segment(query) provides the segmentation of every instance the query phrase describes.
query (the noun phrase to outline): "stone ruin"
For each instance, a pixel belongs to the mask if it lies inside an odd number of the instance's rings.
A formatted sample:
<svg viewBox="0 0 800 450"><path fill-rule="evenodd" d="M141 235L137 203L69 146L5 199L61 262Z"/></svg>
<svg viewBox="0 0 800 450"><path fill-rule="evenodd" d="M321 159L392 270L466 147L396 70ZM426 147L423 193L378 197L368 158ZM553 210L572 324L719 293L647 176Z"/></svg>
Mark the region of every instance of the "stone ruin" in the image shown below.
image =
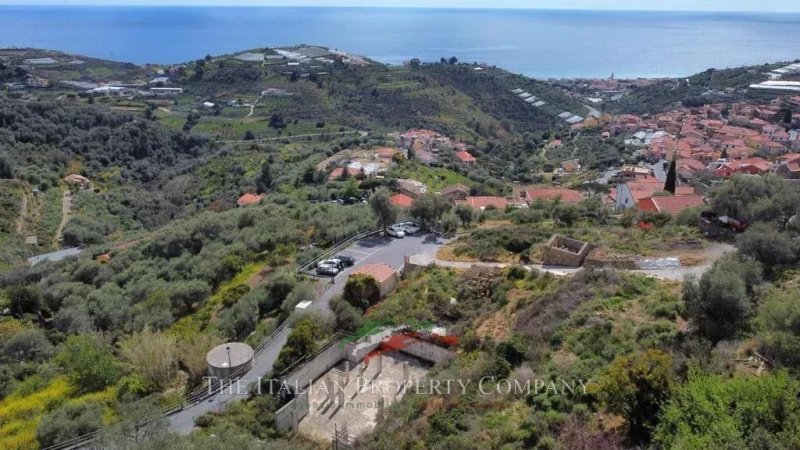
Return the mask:
<svg viewBox="0 0 800 450"><path fill-rule="evenodd" d="M587 256L595 247L593 244L586 242L569 238L556 234L550 238L543 248L542 255L542 261L544 265L572 267L580 267L583 263Z"/></svg>

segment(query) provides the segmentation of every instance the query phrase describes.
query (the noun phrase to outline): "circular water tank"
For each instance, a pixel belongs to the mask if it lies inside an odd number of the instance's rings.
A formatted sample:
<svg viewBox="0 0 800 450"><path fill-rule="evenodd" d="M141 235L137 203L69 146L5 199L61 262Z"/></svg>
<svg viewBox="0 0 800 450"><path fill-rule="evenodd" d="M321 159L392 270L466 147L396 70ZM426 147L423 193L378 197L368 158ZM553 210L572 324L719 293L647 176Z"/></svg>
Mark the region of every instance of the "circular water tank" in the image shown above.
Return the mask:
<svg viewBox="0 0 800 450"><path fill-rule="evenodd" d="M251 346L242 343L232 342L219 345L208 352L206 360L207 360L209 375L218 378L230 378L233 373L241 375L252 367L252 361L255 354Z"/></svg>

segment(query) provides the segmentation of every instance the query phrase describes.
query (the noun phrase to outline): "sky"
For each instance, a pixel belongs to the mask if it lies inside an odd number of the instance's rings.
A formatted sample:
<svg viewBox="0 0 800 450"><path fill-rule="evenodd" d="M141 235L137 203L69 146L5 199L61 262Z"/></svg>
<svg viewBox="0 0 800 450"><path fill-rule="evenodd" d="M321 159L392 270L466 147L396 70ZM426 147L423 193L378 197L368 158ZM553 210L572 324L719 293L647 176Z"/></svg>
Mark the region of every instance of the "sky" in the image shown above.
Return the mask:
<svg viewBox="0 0 800 450"><path fill-rule="evenodd" d="M711 11L796 12L800 12L800 0L0 0L0 5L134 5L173 6L193 5L214 6L326 6L334 7L351 6L395 7L428 7L557 9L635 10Z"/></svg>

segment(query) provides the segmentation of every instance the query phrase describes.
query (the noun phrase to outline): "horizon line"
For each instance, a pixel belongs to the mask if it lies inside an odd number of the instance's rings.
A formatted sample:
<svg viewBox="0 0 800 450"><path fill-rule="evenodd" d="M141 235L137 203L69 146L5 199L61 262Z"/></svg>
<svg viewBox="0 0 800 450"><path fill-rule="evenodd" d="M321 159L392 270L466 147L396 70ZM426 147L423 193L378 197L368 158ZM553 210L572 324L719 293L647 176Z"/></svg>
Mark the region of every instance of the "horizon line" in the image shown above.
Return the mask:
<svg viewBox="0 0 800 450"><path fill-rule="evenodd" d="M694 10L680 9L640 9L618 8L548 7L523 7L457 6L438 5L434 6L419 5L411 6L405 6L383 5L379 6L347 5L266 5L252 3L232 4L201 4L203 3L170 5L158 3L130 3L110 4L88 3L44 3L32 4L4 3L0 2L0 7L23 7L27 8L48 7L88 7L107 8L130 7L155 8L261 8L326 9L414 9L447 10L528 11L573 11L596 12L649 12L656 13L660 12L669 13L735 13L789 14L794 15L800 14L800 10L793 11L769 10L735 10L701 9Z"/></svg>

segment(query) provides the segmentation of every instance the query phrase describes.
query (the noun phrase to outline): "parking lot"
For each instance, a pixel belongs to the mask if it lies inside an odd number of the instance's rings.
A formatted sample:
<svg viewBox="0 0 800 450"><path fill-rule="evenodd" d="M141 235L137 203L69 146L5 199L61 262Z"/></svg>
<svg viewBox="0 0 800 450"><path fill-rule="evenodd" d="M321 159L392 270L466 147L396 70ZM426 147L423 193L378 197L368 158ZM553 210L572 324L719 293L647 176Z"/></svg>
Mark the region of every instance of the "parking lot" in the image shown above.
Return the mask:
<svg viewBox="0 0 800 450"><path fill-rule="evenodd" d="M396 238L378 235L374 235L357 241L348 247L334 254L352 256L355 260L354 266L346 268L333 277L320 277L331 281L332 285L308 308L313 310L329 311L329 301L336 295L341 293L348 276L355 269L364 264L371 263L382 263L387 264L397 269L401 269L405 258L419 254L426 254L434 256L441 245L448 241L431 233L420 232L403 238Z"/></svg>

